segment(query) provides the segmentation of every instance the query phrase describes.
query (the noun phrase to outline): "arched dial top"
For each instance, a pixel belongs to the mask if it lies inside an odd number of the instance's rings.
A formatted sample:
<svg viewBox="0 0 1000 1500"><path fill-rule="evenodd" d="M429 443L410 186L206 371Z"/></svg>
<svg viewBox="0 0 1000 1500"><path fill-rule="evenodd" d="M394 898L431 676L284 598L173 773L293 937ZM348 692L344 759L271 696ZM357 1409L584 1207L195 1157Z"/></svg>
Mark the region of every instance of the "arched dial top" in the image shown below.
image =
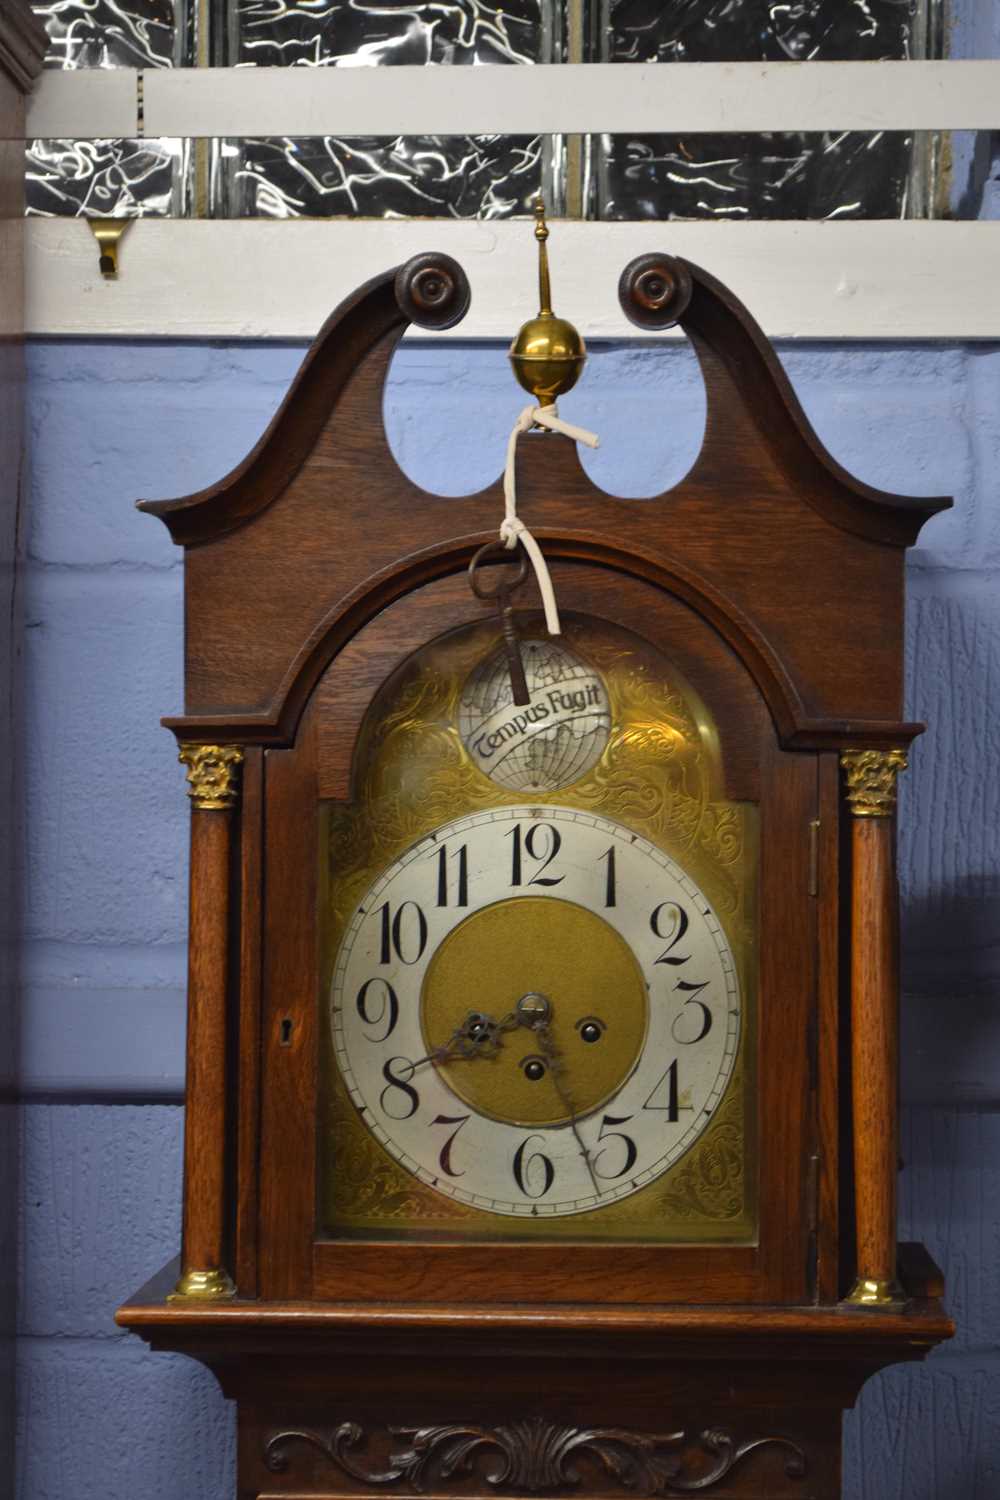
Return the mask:
<svg viewBox="0 0 1000 1500"><path fill-rule="evenodd" d="M915 539L924 520L949 502L889 495L848 474L819 443L764 335L732 293L695 265L658 254L631 266L622 282L626 309L646 327L676 319L692 341L706 383L707 417L703 446L688 476L653 501L613 498L592 484L568 438L525 439L518 452L518 490L525 516L550 562L610 567L676 594L709 619L740 657L767 699L784 744L800 747L904 744L919 727L901 725L901 549ZM399 470L384 431L384 382L393 351L409 319L437 328L452 325L468 303L468 283L457 264L436 253L374 277L340 306L321 331L266 433L238 467L212 487L178 500L143 503L185 548L188 637L185 716L167 720L182 741L290 746L309 695L333 657L374 618L413 591L465 570L475 549L494 536L503 501L500 484L446 504L425 493ZM257 638L253 656L233 655L233 639Z"/></svg>
<svg viewBox="0 0 1000 1500"><path fill-rule="evenodd" d="M622 824L569 807L517 805L491 809L447 823L411 847L378 877L358 906L337 955L329 1001L334 1053L351 1099L368 1129L396 1161L435 1191L488 1213L538 1218L593 1213L647 1186L679 1160L707 1128L723 1099L741 1044L741 998L736 965L721 922L696 882L676 861Z"/></svg>

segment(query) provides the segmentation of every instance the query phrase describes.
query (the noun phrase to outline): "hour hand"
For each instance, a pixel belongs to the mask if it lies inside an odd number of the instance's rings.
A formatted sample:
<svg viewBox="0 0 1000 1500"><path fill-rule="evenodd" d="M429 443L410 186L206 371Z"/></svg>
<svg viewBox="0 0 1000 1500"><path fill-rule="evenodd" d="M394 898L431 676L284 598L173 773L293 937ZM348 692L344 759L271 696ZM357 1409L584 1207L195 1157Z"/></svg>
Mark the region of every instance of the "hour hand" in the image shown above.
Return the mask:
<svg viewBox="0 0 1000 1500"><path fill-rule="evenodd" d="M441 1064L452 1059L494 1056L502 1046L502 1032L509 1028L485 1013L472 1010L444 1044L412 1064L414 1069L427 1062Z"/></svg>
<svg viewBox="0 0 1000 1500"><path fill-rule="evenodd" d="M445 1043L413 1064L414 1069L427 1062L441 1064L452 1059L495 1056L503 1045L503 1034L523 1026L533 1030L547 1027L552 1009L546 996L530 991L519 999L514 1009L497 1021L487 1013L471 1010Z"/></svg>

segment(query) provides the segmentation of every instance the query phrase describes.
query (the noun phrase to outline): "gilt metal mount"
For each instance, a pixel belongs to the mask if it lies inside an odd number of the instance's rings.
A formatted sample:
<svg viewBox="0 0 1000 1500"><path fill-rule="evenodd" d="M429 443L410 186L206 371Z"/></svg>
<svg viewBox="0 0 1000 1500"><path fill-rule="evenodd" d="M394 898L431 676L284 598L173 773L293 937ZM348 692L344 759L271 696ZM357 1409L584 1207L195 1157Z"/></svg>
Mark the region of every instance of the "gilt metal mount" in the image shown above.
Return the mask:
<svg viewBox="0 0 1000 1500"><path fill-rule="evenodd" d="M891 817L895 809L897 773L907 768L908 760L904 750L851 749L842 752L840 758L846 781L848 803L855 817Z"/></svg>
<svg viewBox="0 0 1000 1500"><path fill-rule="evenodd" d="M236 746L200 745L184 745L179 752L179 760L187 766L188 795L198 810L229 810L238 800L238 770L244 758L242 749Z"/></svg>

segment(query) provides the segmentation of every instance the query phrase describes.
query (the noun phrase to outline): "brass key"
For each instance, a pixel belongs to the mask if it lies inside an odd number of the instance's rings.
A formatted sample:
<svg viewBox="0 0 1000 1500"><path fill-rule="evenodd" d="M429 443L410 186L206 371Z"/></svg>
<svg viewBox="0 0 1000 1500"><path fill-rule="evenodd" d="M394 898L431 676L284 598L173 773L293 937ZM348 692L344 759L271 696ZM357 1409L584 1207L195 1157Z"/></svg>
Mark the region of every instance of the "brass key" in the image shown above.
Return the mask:
<svg viewBox="0 0 1000 1500"><path fill-rule="evenodd" d="M525 582L528 572L528 556L519 541L516 551L509 551L501 542L486 543L474 554L469 566L470 585L475 596L486 603L496 602L499 613L513 696L514 705L526 705L530 699L516 628L514 623L511 593ZM495 589L484 589L478 573L480 566L488 562L499 568L512 565L516 560L517 570L512 579L503 572Z"/></svg>

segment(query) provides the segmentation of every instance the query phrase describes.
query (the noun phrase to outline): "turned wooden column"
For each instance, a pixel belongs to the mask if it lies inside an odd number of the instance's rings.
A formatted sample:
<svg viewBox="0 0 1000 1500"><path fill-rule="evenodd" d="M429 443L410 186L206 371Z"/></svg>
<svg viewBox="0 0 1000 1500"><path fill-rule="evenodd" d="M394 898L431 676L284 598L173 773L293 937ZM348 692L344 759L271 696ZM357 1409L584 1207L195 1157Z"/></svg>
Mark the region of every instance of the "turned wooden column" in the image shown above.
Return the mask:
<svg viewBox="0 0 1000 1500"><path fill-rule="evenodd" d="M846 750L841 756L852 820L852 966L851 970L852 1078L857 1256L857 1276L847 1302L866 1307L897 1306L902 1297L896 1280L897 1237L896 1216L898 1161L898 922L895 868L895 823L896 775L908 765L903 750Z"/></svg>
<svg viewBox="0 0 1000 1500"><path fill-rule="evenodd" d="M193 745L182 747L179 758L186 766L191 802L190 891L182 1255L181 1275L172 1299L214 1300L233 1296L234 1287L225 1265L225 1166L227 1067L226 1025L229 939L230 848L232 815L238 796L238 773L244 752L233 746Z"/></svg>

